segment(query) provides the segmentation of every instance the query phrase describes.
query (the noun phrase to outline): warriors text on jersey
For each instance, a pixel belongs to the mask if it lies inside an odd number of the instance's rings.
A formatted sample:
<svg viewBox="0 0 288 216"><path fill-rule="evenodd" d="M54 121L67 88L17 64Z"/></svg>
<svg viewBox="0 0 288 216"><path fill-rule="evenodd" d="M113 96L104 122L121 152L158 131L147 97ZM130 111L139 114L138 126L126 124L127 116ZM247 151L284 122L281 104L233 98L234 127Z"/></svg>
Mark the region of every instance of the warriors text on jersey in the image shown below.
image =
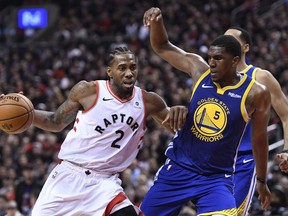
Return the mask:
<svg viewBox="0 0 288 216"><path fill-rule="evenodd" d="M130 165L135 158L141 146L143 136L145 132L145 107L142 90L138 87L134 86L133 94L129 99L123 100L119 99L111 90L108 81L96 81L96 88L98 93L93 106L86 110L78 112L73 128L68 134L61 147L59 154L59 158L89 169L99 172L108 173L115 173L120 172Z"/></svg>
<svg viewBox="0 0 288 216"><path fill-rule="evenodd" d="M231 173L234 171L232 165L235 164L236 153L249 118L245 108L245 102L247 95L255 81L246 75L244 75L236 86L227 86L222 88L211 80L210 70L207 70L200 78L195 85L190 103L188 116L184 126L175 136L173 140L169 145L166 151L166 155L173 161L181 166L200 174L206 175L218 173Z"/></svg>

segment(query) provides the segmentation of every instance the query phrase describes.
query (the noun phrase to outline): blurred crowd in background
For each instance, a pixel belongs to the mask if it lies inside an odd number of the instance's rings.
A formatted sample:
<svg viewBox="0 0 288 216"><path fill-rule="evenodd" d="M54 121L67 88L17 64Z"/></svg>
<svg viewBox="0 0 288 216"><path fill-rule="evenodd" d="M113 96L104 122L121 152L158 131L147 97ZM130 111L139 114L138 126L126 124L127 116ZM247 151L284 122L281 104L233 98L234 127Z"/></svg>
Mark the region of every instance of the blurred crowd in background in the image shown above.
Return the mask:
<svg viewBox="0 0 288 216"><path fill-rule="evenodd" d="M59 9L59 16L56 23L42 37L32 40L36 30L26 29L14 29L5 25L10 16L0 13L0 93L23 92L33 103L36 109L40 109L54 111L66 98L71 87L80 80L89 80L106 79L106 58L110 50L116 46L125 45L135 52L139 60L139 75L137 85L149 91L155 91L164 98L169 106L182 104L187 105L190 100L192 81L189 77L177 71L161 59L150 49L149 30L141 25L144 12L152 6L160 7L162 11L171 41L187 51L194 52L206 57L209 43L231 26L240 26L249 31L253 42L247 61L259 67L269 70L278 80L284 93L288 96L288 3L282 0L277 8L279 1L251 0L207 0L203 1L175 0L140 1L126 0L113 0L105 1L91 0L27 1L11 1L2 7L3 11L10 7L33 6L41 4L55 4ZM48 174L58 161L57 155L65 136L72 125L60 133L51 133L32 127L22 134L10 136L0 131L0 216L9 215L17 215L12 212L18 211L18 215L28 216ZM147 124L148 130L144 139L144 145L134 163L121 174L126 193L137 206L153 182L154 175L166 159L164 152L173 135L151 120ZM275 155L282 147L270 152L268 183L272 194L271 208L267 212L262 212L256 193L250 215L288 215L288 175L279 171ZM276 125L277 131L270 133L269 139L271 144L283 138L281 124L277 115L271 110L270 125ZM180 216L195 216L195 208L191 202L181 210Z"/></svg>

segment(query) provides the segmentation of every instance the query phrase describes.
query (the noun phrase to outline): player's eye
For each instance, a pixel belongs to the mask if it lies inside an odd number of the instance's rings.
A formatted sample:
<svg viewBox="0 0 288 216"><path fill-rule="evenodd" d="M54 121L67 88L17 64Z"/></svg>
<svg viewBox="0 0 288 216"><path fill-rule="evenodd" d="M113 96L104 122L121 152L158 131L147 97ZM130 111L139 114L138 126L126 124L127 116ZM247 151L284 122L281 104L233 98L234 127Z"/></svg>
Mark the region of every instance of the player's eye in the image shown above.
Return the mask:
<svg viewBox="0 0 288 216"><path fill-rule="evenodd" d="M121 65L117 68L121 71L125 71L125 66Z"/></svg>
<svg viewBox="0 0 288 216"><path fill-rule="evenodd" d="M130 68L131 71L135 71L137 69L136 65L132 65Z"/></svg>

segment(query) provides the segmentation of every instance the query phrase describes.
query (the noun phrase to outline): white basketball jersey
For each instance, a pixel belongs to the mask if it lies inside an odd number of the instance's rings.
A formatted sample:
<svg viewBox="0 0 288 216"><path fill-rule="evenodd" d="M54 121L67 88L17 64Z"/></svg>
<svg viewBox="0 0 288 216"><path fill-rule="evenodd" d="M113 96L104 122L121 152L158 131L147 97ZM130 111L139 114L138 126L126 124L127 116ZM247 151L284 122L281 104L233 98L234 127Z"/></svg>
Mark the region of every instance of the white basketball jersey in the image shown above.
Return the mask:
<svg viewBox="0 0 288 216"><path fill-rule="evenodd" d="M119 99L111 90L108 81L95 81L98 86L98 92L93 106L86 110L78 112L73 128L69 132L61 147L58 158L69 161L85 168L105 173L114 173L121 172L131 164L135 158L142 144L142 138L146 130L145 123L145 107L142 90L138 87L134 86L133 94L129 99L123 100Z"/></svg>

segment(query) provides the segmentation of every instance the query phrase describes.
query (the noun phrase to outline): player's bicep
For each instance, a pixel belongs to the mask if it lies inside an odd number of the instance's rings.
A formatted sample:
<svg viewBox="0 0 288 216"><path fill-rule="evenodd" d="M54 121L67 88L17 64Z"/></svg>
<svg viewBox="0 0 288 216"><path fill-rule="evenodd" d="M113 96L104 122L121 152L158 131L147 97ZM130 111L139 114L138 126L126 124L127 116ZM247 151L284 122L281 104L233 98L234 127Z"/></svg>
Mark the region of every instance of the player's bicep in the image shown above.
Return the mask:
<svg viewBox="0 0 288 216"><path fill-rule="evenodd" d="M168 114L169 109L166 103L160 96L155 93L151 92L147 92L146 95L146 99L147 105L146 110L147 108L147 114L151 116L153 119L157 119L157 122L161 122L164 121L164 120Z"/></svg>
<svg viewBox="0 0 288 216"><path fill-rule="evenodd" d="M254 111L252 115L252 123L253 133L253 137L257 136L259 138L264 135L266 136L267 132L267 128L270 116L271 101L271 97L269 92L267 88L261 85L262 91L259 92L255 95L253 103L254 107Z"/></svg>
<svg viewBox="0 0 288 216"><path fill-rule="evenodd" d="M271 75L273 74L268 74L267 82L266 83L268 84L264 84L267 86L271 96L271 104L273 108L282 121L285 119L287 119L288 113L288 100L287 100L285 95L282 90L280 85L276 79Z"/></svg>

